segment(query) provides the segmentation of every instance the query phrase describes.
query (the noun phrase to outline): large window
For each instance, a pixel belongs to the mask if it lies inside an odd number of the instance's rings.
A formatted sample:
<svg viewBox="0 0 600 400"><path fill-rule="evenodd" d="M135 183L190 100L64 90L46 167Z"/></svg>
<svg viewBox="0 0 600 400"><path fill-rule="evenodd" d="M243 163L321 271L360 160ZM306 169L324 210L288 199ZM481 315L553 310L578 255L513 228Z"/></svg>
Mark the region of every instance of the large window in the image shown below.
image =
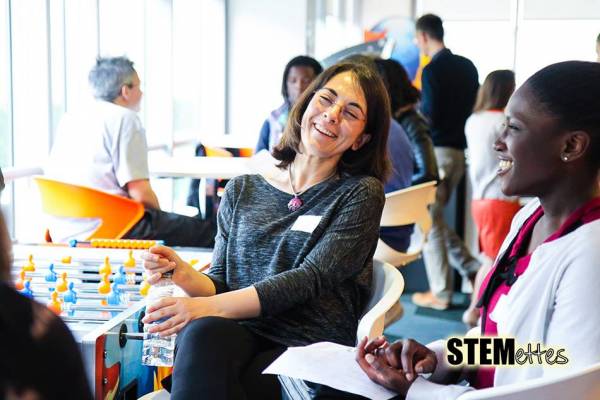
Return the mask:
<svg viewBox="0 0 600 400"><path fill-rule="evenodd" d="M79 0L75 1L61 0L0 0L0 160L0 167L15 167L42 166L51 147L58 124L65 112L76 112L92 100L87 78L96 57L126 55L133 61L141 79L144 96L140 116L145 127L150 145L165 144L169 150L176 138L200 138L202 132L207 135L221 135L225 131L225 0ZM30 179L19 179L1 199L10 224L15 221L13 233L21 240L39 241L44 229L36 212L40 209L37 193Z"/></svg>
<svg viewBox="0 0 600 400"><path fill-rule="evenodd" d="M12 164L12 131L11 90L11 78L10 62L0 62L0 167L5 167ZM5 60L10 61L11 54L10 51L10 12L8 0L0 0L0 60Z"/></svg>
<svg viewBox="0 0 600 400"><path fill-rule="evenodd" d="M10 48L10 5L9 0L0 0L0 60L7 60L4 62L0 61L0 167L4 168L8 166L12 165L12 109L11 104L12 90L10 62L11 53ZM13 231L13 211L11 205L13 204L12 197L12 185L8 185L1 197L0 209L4 214L7 223L11 232Z"/></svg>
<svg viewBox="0 0 600 400"><path fill-rule="evenodd" d="M556 0L454 0L450 2L442 0L419 0L417 4L417 15L430 12L440 15L444 21L446 45L455 52L471 59L477 65L481 82L490 71L498 69L514 69L518 85L536 71L549 64L566 60L595 60L595 41L600 29L600 8L597 1L581 0L572 0L568 2Z"/></svg>

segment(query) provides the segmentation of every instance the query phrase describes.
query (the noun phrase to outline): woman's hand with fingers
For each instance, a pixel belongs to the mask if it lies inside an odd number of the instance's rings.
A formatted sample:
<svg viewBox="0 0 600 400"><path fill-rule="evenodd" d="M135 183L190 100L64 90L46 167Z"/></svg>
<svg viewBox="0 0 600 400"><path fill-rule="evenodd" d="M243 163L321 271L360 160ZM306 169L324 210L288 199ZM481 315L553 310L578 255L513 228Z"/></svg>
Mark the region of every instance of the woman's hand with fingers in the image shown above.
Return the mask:
<svg viewBox="0 0 600 400"><path fill-rule="evenodd" d="M411 381L415 379L417 374L426 373L433 373L437 366L437 359L435 353L427 347L420 343L412 339L406 339L392 343L386 348L385 353L387 361L391 366L397 369L401 369L405 371L407 380Z"/></svg>
<svg viewBox="0 0 600 400"><path fill-rule="evenodd" d="M145 325L153 322L159 322L148 329L149 333L159 333L160 336L166 337L177 333L191 321L202 317L219 315L216 306L215 296L211 297L197 297L193 298L187 297L165 297L146 307L146 314L142 321Z"/></svg>
<svg viewBox="0 0 600 400"><path fill-rule="evenodd" d="M141 257L143 261L143 265L146 270L148 283L153 284L158 282L164 273L169 272L173 273L172 279L175 284L186 280L193 268L187 263L182 260L172 248L160 245L151 247L148 251L142 253Z"/></svg>
<svg viewBox="0 0 600 400"><path fill-rule="evenodd" d="M357 346L357 351L356 360L361 368L373 382L377 383L397 393L403 397L406 395L413 381L406 378L405 370L395 368L389 364L386 354L388 346L376 346L374 343L377 339L367 344L366 336Z"/></svg>

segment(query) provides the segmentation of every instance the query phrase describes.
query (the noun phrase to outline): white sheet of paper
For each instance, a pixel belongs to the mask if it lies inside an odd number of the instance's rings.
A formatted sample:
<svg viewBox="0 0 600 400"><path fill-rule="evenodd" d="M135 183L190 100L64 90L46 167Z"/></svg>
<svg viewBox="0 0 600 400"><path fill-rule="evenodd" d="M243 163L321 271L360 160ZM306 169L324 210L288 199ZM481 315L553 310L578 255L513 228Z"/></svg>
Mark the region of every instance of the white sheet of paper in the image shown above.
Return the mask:
<svg viewBox="0 0 600 400"><path fill-rule="evenodd" d="M290 347L268 367L262 373L283 375L329 386L336 389L360 395L375 400L388 400L397 394L371 381L355 360L355 348L328 342L322 342L301 347Z"/></svg>
<svg viewBox="0 0 600 400"><path fill-rule="evenodd" d="M290 230L297 231L304 231L302 232L312 233L319 223L322 217L323 216L305 215L301 215L297 219Z"/></svg>

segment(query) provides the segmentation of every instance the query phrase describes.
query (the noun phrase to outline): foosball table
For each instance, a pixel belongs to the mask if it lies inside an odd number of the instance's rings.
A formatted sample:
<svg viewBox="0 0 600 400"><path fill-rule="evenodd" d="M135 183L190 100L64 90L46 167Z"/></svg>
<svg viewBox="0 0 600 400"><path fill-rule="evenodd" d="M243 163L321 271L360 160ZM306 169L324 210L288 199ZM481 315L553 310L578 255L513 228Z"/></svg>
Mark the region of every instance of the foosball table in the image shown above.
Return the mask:
<svg viewBox="0 0 600 400"><path fill-rule="evenodd" d="M80 247L72 247L52 245L14 245L12 277L16 287L22 293L46 305L63 319L80 345L87 377L96 399L135 399L155 389L156 367L148 367L141 364L143 329L142 319L144 315L145 303L143 298L149 287L142 274L143 270L140 253L154 243L147 241L114 241L110 240ZM176 248L181 258L200 267L208 265L212 254L208 249Z"/></svg>

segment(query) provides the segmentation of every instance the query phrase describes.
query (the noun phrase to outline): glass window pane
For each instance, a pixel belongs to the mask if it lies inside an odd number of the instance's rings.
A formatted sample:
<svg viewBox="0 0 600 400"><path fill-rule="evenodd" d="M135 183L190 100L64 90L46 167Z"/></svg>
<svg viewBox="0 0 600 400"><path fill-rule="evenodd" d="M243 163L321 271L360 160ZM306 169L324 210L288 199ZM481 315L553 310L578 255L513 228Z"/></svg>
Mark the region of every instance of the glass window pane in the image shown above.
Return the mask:
<svg viewBox="0 0 600 400"><path fill-rule="evenodd" d="M49 73L48 50L47 0L32 0L28 1L11 1L12 50L13 118L14 166L27 166L39 164L47 155L49 148ZM14 212L16 237L23 241L39 240L42 236L42 227L32 222L38 220L40 209L36 192L29 179L20 179L14 182Z"/></svg>
<svg viewBox="0 0 600 400"><path fill-rule="evenodd" d="M11 79L10 62L11 58L10 51L10 33L9 4L9 0L0 0L0 60L6 60L0 63L0 101L0 167L5 167L12 164L12 137L11 114Z"/></svg>
<svg viewBox="0 0 600 400"><path fill-rule="evenodd" d="M46 0L32 0L28 1L11 1L12 25L12 57L13 97L14 161L15 165L29 165L44 159L48 151L49 127L49 69L48 62Z"/></svg>
<svg viewBox="0 0 600 400"><path fill-rule="evenodd" d="M173 79L172 66L173 62L172 51L172 36L171 27L172 15L171 2L163 0L146 1L145 19L146 17L144 74L143 78L144 94L142 109L145 117L144 124L149 144L162 144L170 142L173 128L173 95L172 91Z"/></svg>
<svg viewBox="0 0 600 400"><path fill-rule="evenodd" d="M51 113L50 117L51 127L51 143L61 118L65 111L66 107L66 92L65 69L65 33L64 29L65 25L65 5L64 0L56 0L48 3L49 7L50 33L50 73Z"/></svg>
<svg viewBox="0 0 600 400"><path fill-rule="evenodd" d="M11 93L11 73L10 68L11 64L10 43L10 29L9 0L0 0L0 60L6 60L0 63L0 167L6 167L12 165L12 138ZM12 185L8 183L0 198L1 201L0 206L10 233L14 234L13 214L12 205Z"/></svg>
<svg viewBox="0 0 600 400"><path fill-rule="evenodd" d="M97 0L78 0L65 2L65 60L65 68L67 80L66 89L66 112L79 107L90 100L90 91L87 77L98 53L98 35Z"/></svg>

